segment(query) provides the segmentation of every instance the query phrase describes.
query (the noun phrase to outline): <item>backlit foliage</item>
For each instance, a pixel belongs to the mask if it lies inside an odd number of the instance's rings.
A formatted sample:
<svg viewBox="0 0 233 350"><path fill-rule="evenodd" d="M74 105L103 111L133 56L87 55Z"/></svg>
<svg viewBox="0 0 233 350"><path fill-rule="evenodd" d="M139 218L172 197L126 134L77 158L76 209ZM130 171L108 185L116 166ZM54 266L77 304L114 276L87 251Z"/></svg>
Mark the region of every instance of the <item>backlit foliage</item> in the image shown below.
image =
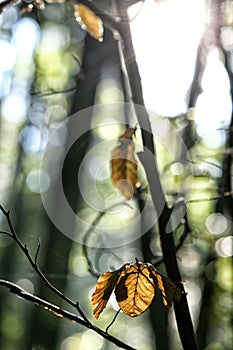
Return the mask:
<svg viewBox="0 0 233 350"><path fill-rule="evenodd" d="M136 130L132 128L128 128L119 138L120 145L113 149L111 153L111 165L112 171L111 178L114 185L119 189L126 199L131 199L137 187L140 186L139 180L137 174L137 167L138 169L137 161L135 157L135 146L133 140L132 142L132 137Z"/></svg>
<svg viewBox="0 0 233 350"><path fill-rule="evenodd" d="M96 289L92 296L92 306L94 310L94 315L97 319L106 306L107 303L114 289L115 291L116 299L121 310L126 314L132 317L138 316L146 310L150 305L155 295L156 288L162 293L163 303L166 308L170 308L174 299L179 301L182 295L180 288L173 283L166 277L162 275L149 263L141 263L136 260L136 262L128 263L124 265L118 270L111 272L107 272L99 278L96 287Z"/></svg>

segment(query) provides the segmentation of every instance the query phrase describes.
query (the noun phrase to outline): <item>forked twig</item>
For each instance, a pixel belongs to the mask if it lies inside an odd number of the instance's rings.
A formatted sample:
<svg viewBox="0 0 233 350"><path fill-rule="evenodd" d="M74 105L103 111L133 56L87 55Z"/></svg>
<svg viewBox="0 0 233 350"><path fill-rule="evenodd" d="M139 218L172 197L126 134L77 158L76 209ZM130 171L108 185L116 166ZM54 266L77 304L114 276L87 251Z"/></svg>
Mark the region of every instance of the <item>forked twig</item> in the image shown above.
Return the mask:
<svg viewBox="0 0 233 350"><path fill-rule="evenodd" d="M40 269L37 264L38 257L41 245L39 241L37 248L35 258L33 258L28 249L27 246L22 243L15 230L10 216L10 211L6 211L0 203L0 209L4 215L7 221L9 228L9 232L4 230L0 232L0 233L8 236L12 238L23 252L27 258L32 267L36 272L48 288L55 294L59 296L79 312L80 316L78 316L64 309L62 309L58 306L27 292L19 286L9 281L0 278L0 286L6 287L10 292L19 296L26 300L27 300L36 304L53 313L55 316L65 318L82 325L94 331L103 337L117 346L124 349L129 350L136 350L136 349L126 344L120 340L108 334L107 331L104 331L92 324L85 315L81 309L78 302L74 302L55 287L49 281L45 276Z"/></svg>
<svg viewBox="0 0 233 350"><path fill-rule="evenodd" d="M136 350L136 349L124 343L118 339L110 335L99 328L90 323L88 323L82 318L66 310L62 309L58 306L36 296L32 294L27 292L23 289L17 285L11 282L4 280L0 279L0 285L5 287L12 293L17 295L26 300L34 303L53 313L55 316L68 319L73 322L78 323L96 332L103 337L109 341L122 348L128 350Z"/></svg>
<svg viewBox="0 0 233 350"><path fill-rule="evenodd" d="M14 228L10 215L10 211L6 211L3 207L4 206L0 205L0 209L6 218L9 228L10 232L4 232L4 234L6 234L12 238L23 252L27 258L32 267L36 272L48 288L72 306L76 308L85 321L89 323L89 321L81 309L78 302L73 301L56 288L45 276L42 272L37 264L37 260L39 252L40 246L40 244L38 245L37 250L35 256L35 258L33 258L29 251L27 247L27 245L24 245L19 238Z"/></svg>

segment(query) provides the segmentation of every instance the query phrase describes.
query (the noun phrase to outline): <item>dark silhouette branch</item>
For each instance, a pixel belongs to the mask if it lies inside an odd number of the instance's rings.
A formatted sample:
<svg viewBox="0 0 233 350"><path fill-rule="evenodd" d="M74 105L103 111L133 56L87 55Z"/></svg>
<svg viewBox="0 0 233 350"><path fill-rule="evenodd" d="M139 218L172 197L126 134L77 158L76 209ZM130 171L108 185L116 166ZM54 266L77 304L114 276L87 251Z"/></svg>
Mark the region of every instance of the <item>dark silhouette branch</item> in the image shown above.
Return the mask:
<svg viewBox="0 0 233 350"><path fill-rule="evenodd" d="M130 350L136 350L136 349L124 343L118 339L110 335L106 332L97 327L78 316L64 309L62 309L58 306L36 296L32 294L27 292L23 289L17 285L9 281L0 279L0 285L5 287L12 293L24 299L42 307L46 310L52 312L55 316L68 319L73 322L77 323L94 331L110 342L123 349Z"/></svg>
<svg viewBox="0 0 233 350"><path fill-rule="evenodd" d="M49 281L42 272L37 264L37 260L40 247L40 245L39 244L36 253L35 258L33 258L29 251L27 247L27 245L24 245L19 238L14 228L10 215L10 211L6 211L3 207L4 206L0 205L0 209L6 218L9 228L10 231L9 235L16 243L23 252L27 258L32 267L39 276L41 279L50 290L57 295L67 302L69 304L77 309L77 310L86 322L89 322L87 318L81 309L78 303L73 301L69 298L66 296L54 286Z"/></svg>
<svg viewBox="0 0 233 350"><path fill-rule="evenodd" d="M33 91L30 93L32 97L33 96L42 97L51 96L56 94L60 94L72 92L76 90L77 88L77 86L72 87L67 89L61 90L53 90L53 89L46 91Z"/></svg>
<svg viewBox="0 0 233 350"><path fill-rule="evenodd" d="M94 331L109 341L113 343L117 346L127 350L135 350L135 349L116 338L110 335L92 324L85 315L81 309L78 302L74 302L55 287L49 282L40 269L37 264L38 257L40 249L40 241L37 247L35 258L33 258L28 249L27 246L22 243L17 234L15 230L10 216L10 212L5 210L1 204L0 209L4 215L7 221L9 227L9 231L0 231L0 234L4 234L12 238L23 252L27 258L33 268L38 275L45 284L52 292L60 297L77 310L81 316L81 317L71 313L45 300L38 297L27 292L17 285L9 281L0 279L0 285L8 288L10 292L15 294L48 310L58 317L62 317L78 323Z"/></svg>
<svg viewBox="0 0 233 350"><path fill-rule="evenodd" d="M121 310L120 308L116 313L113 319L107 327L106 330L106 332L107 334L110 328L115 322Z"/></svg>
<svg viewBox="0 0 233 350"><path fill-rule="evenodd" d="M149 117L144 104L141 81L133 47L129 24L127 17L127 6L119 0L117 1L119 14L118 19L119 33L121 37L122 52L127 73L132 96L133 104L141 106L140 111L135 111L141 129L144 151L138 154L140 160L144 168L149 186L153 203L158 216L158 223L164 261L168 275L173 282L182 281L176 257L176 249L173 237L173 233L168 226L171 213L171 209L168 207L162 187L155 159L155 150ZM183 289L184 294L182 298L179 302L174 301L174 306L178 329L183 348L186 350L196 350L197 348L192 322L185 293Z"/></svg>

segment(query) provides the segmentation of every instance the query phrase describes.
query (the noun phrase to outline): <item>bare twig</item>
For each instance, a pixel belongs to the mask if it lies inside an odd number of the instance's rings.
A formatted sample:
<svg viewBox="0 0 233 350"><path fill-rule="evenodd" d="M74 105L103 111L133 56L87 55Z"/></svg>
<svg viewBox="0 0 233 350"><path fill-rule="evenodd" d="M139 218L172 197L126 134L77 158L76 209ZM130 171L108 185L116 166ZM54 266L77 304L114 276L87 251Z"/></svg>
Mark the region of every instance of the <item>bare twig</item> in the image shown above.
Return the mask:
<svg viewBox="0 0 233 350"><path fill-rule="evenodd" d="M224 197L232 197L233 195L233 191L226 191L228 192L221 193L218 195L212 197L200 198L193 199L187 200L185 200L185 198L180 199L179 202L183 202L182 201L187 204L194 203L204 202L207 201L207 202L210 201L214 201Z"/></svg>
<svg viewBox="0 0 233 350"><path fill-rule="evenodd" d="M116 313L113 319L107 327L106 329L106 333L108 333L109 328L114 324L117 318L117 317L119 314L121 310L120 308Z"/></svg>
<svg viewBox="0 0 233 350"><path fill-rule="evenodd" d="M110 335L92 324L85 315L81 309L78 302L75 302L70 299L55 287L51 284L38 267L37 261L41 245L39 241L34 260L26 245L23 244L19 238L14 228L10 215L10 211L5 210L1 204L0 209L6 218L9 228L10 232L4 231L0 231L0 233L4 234L12 238L23 252L27 258L33 268L48 288L72 306L80 313L81 317L71 313L45 300L31 294L27 292L23 289L17 285L13 283L6 280L0 279L0 285L4 286L9 289L10 292L15 294L46 309L51 312L55 315L59 317L63 317L80 324L94 331L109 341L113 343L117 346L127 350L136 350L118 339Z"/></svg>
<svg viewBox="0 0 233 350"><path fill-rule="evenodd" d="M133 45L130 29L129 22L126 18L127 10L127 5L123 2L117 0L119 14L119 18L124 20L118 21L119 31L122 46L121 47L131 90L133 104L141 106L140 112L136 111L138 122L140 126L144 148L143 152L138 153L139 158L144 168L149 186L154 207L158 215L158 224L164 261L168 275L173 282L182 280L176 257L176 252L172 230L168 228L169 220L172 212L166 201L155 160L155 149L149 116L146 110L143 97L141 80ZM182 299L178 302L174 301L175 314L180 337L184 350L196 350L197 348L193 326L187 300L183 287L180 287L184 293Z"/></svg>
<svg viewBox="0 0 233 350"><path fill-rule="evenodd" d="M86 322L89 322L87 318L81 309L78 303L73 301L65 295L49 282L49 281L45 276L40 269L37 264L37 258L38 254L39 246L38 246L36 254L35 259L32 257L26 245L23 244L19 238L14 228L10 215L10 211L6 211L0 204L0 209L5 216L10 230L10 234L9 236L14 240L25 255L33 268L37 273L41 279L49 289L53 291L53 293L54 293L60 297L72 306L75 307L80 314Z"/></svg>
<svg viewBox="0 0 233 350"><path fill-rule="evenodd" d="M40 249L41 245L41 241L40 239L37 247L37 250L35 255L35 259L34 260L37 265L37 261Z"/></svg>
<svg viewBox="0 0 233 350"><path fill-rule="evenodd" d="M88 322L84 319L66 310L62 309L58 306L36 296L32 294L27 292L23 289L17 285L9 281L0 279L0 285L5 287L12 293L17 295L26 300L34 303L53 313L55 316L68 319L73 322L80 324L94 331L110 342L123 349L130 350L136 350L136 349L124 343L118 339L110 335L99 328Z"/></svg>
<svg viewBox="0 0 233 350"><path fill-rule="evenodd" d="M77 88L77 86L72 87L67 89L61 90L53 90L53 89L46 91L42 92L44 91L33 91L30 93L32 97L33 96L44 97L53 95L57 94L68 93L76 90Z"/></svg>

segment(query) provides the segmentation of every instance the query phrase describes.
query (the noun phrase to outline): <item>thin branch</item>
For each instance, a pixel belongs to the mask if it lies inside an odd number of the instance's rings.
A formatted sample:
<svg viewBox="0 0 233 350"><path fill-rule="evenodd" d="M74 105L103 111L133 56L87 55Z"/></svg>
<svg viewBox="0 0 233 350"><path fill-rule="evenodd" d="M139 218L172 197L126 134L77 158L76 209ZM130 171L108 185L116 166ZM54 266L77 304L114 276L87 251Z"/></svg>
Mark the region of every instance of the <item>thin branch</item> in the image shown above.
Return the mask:
<svg viewBox="0 0 233 350"><path fill-rule="evenodd" d="M174 283L182 280L176 257L176 252L172 230L167 226L172 212L167 203L165 197L160 180L159 174L155 160L155 149L149 117L145 107L142 90L141 80L133 46L129 23L127 19L127 5L123 2L117 0L120 21L118 21L119 28L119 32L121 39L121 47L132 95L132 100L135 106L137 105L141 106L140 111L135 110L141 130L144 149L143 152L138 153L139 158L144 168L149 186L154 207L158 215L158 220L159 230L164 261L168 275ZM182 299L178 302L174 301L174 306L177 324L180 337L184 350L196 350L197 348L193 326L187 300L183 287L181 286L184 293Z"/></svg>
<svg viewBox="0 0 233 350"><path fill-rule="evenodd" d="M36 296L32 294L27 292L23 289L17 285L9 281L0 279L0 285L5 287L12 293L17 295L26 300L38 305L51 312L56 316L59 317L68 319L73 322L77 323L94 331L110 342L123 349L130 350L136 350L136 349L124 343L118 339L110 335L99 328L88 322L82 318L66 310L62 309L58 306Z"/></svg>
<svg viewBox="0 0 233 350"><path fill-rule="evenodd" d="M188 223L187 214L185 214L185 216L183 220L185 220L184 225L184 231L180 237L179 240L178 244L176 246L176 252L178 252L181 247L182 247L184 242L187 237L191 232L191 230ZM151 263L154 265L155 269L156 268L161 265L164 261L163 257L155 259L152 259Z"/></svg>
<svg viewBox="0 0 233 350"><path fill-rule="evenodd" d="M74 86L74 87L62 90L54 90L52 89L48 91L41 92L33 91L30 93L32 97L33 96L44 97L53 95L57 94L68 93L76 90L77 88L77 86Z"/></svg>
<svg viewBox="0 0 233 350"><path fill-rule="evenodd" d="M224 197L232 197L233 195L233 191L229 191L222 193L213 197L200 198L187 200L185 198L181 198L179 199L179 203L183 202L187 204L192 203L196 203L208 201L212 201L217 200Z"/></svg>
<svg viewBox="0 0 233 350"><path fill-rule="evenodd" d="M38 247L35 259L32 257L26 245L23 244L19 238L16 232L12 223L10 215L10 211L6 211L0 204L0 209L5 216L10 230L10 234L9 236L14 240L25 255L33 268L37 273L41 279L50 290L54 293L60 297L72 306L76 308L85 321L90 323L85 315L79 306L78 302L73 301L65 295L49 282L49 281L42 272L38 266L37 263Z"/></svg>
<svg viewBox="0 0 233 350"><path fill-rule="evenodd" d="M37 251L36 252L34 262L35 260L35 264L37 264L37 261L40 249L41 245L41 241L40 239L37 247Z"/></svg>
<svg viewBox="0 0 233 350"><path fill-rule="evenodd" d="M11 233L7 231L0 231L0 234L3 234L11 237L12 238L13 237Z"/></svg>
<svg viewBox="0 0 233 350"><path fill-rule="evenodd" d="M48 288L58 295L69 304L74 307L80 313L81 317L73 314L45 300L31 294L27 292L17 285L5 280L0 280L0 284L8 288L10 292L20 296L25 299L43 307L59 317L63 317L71 320L71 321L79 323L84 326L94 331L109 341L122 348L128 350L135 350L135 349L116 338L110 335L92 324L85 315L79 306L78 302L74 302L66 296L50 283L38 267L37 262L39 252L40 248L40 241L36 249L35 260L31 255L28 250L27 246L22 243L17 234L12 223L10 215L10 211L5 210L1 204L0 209L6 218L10 231L10 232L5 231L1 231L0 233L6 234L14 240L25 255L33 268Z"/></svg>
<svg viewBox="0 0 233 350"><path fill-rule="evenodd" d="M107 327L105 331L106 331L107 334L109 329L113 324L114 324L121 310L120 308L116 313L113 319Z"/></svg>

